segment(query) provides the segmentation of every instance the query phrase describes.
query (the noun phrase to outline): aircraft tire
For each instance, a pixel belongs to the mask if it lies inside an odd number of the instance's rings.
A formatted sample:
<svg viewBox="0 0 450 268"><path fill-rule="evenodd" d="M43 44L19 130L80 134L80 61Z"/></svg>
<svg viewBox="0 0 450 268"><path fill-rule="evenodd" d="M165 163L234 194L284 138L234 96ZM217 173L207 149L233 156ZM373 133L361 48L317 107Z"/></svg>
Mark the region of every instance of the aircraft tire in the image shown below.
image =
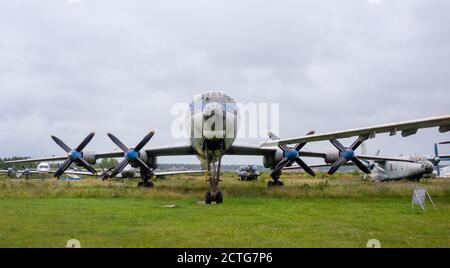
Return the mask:
<svg viewBox="0 0 450 268"><path fill-rule="evenodd" d="M217 204L223 203L223 195L221 191L218 191L215 196L216 205Z"/></svg>
<svg viewBox="0 0 450 268"><path fill-rule="evenodd" d="M212 200L212 197L211 192L207 191L205 194L205 204L211 204Z"/></svg>

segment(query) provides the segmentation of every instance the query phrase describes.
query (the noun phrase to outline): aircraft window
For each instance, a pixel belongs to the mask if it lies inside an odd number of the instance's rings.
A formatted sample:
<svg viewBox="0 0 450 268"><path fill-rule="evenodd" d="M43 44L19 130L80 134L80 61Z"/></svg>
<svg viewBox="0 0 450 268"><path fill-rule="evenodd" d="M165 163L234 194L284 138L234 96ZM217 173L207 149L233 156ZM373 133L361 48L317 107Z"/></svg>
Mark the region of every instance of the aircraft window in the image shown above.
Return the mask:
<svg viewBox="0 0 450 268"><path fill-rule="evenodd" d="M225 103L225 111L229 112L233 112L235 109L235 103Z"/></svg>

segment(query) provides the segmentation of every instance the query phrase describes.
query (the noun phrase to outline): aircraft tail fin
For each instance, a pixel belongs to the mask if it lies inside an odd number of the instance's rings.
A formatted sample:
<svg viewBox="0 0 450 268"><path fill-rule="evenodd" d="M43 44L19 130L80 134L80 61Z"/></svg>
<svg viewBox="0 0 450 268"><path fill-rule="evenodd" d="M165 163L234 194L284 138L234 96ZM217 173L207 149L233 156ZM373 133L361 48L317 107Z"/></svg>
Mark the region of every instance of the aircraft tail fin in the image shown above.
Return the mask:
<svg viewBox="0 0 450 268"><path fill-rule="evenodd" d="M366 144L364 141L361 145L361 154L363 155L367 155L367 149Z"/></svg>
<svg viewBox="0 0 450 268"><path fill-rule="evenodd" d="M268 134L267 132L269 139L274 140L278 140L280 139L277 135L270 131L268 131Z"/></svg>
<svg viewBox="0 0 450 268"><path fill-rule="evenodd" d="M365 142L364 141L361 145L361 154L364 155L369 155L368 152L367 147ZM375 155L375 156L379 156L381 151L382 150L378 149Z"/></svg>

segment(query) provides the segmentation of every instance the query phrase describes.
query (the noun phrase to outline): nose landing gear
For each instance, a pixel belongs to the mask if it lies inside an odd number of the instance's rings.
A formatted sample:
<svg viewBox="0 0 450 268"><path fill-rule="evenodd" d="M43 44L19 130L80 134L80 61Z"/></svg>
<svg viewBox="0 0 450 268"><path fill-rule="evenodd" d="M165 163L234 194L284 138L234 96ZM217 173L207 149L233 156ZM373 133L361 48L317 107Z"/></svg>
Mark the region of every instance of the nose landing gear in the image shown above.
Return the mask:
<svg viewBox="0 0 450 268"><path fill-rule="evenodd" d="M220 181L220 176L221 160L223 153L223 144L220 144L219 150L219 154L216 156L213 154L211 158L209 157L206 142L205 145L205 149L208 169L207 173L209 176L210 189L205 193L205 204L211 204L213 201L217 204L223 203L223 193L218 189L218 185ZM217 165L215 164L217 160Z"/></svg>

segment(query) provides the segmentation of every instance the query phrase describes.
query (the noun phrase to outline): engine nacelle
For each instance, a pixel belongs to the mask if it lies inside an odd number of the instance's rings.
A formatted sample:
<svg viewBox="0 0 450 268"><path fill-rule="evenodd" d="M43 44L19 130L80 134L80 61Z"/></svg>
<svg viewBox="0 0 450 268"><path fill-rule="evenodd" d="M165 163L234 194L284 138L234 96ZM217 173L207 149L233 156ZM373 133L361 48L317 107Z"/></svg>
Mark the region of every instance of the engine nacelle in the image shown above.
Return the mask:
<svg viewBox="0 0 450 268"><path fill-rule="evenodd" d="M88 163L91 165L95 165L96 163L96 161L95 152L91 151L84 151L83 154L83 159Z"/></svg>
<svg viewBox="0 0 450 268"><path fill-rule="evenodd" d="M266 155L263 158L263 164L265 168L273 169L283 158L283 156L284 152L281 149L277 148L274 154Z"/></svg>
<svg viewBox="0 0 450 268"><path fill-rule="evenodd" d="M154 169L157 167L157 157L153 155L149 155L145 152L147 151L139 151L140 155L139 158L151 168ZM134 168L138 168L139 166L133 163L130 163L130 165Z"/></svg>
<svg viewBox="0 0 450 268"><path fill-rule="evenodd" d="M157 166L157 157L153 155L147 155L147 153L143 152L141 154L141 160L143 160L150 168L155 169ZM144 159L143 157L144 155Z"/></svg>
<svg viewBox="0 0 450 268"><path fill-rule="evenodd" d="M326 153L325 160L324 158L326 164L332 164L336 162L339 158L339 153L337 152L328 152L330 153Z"/></svg>

